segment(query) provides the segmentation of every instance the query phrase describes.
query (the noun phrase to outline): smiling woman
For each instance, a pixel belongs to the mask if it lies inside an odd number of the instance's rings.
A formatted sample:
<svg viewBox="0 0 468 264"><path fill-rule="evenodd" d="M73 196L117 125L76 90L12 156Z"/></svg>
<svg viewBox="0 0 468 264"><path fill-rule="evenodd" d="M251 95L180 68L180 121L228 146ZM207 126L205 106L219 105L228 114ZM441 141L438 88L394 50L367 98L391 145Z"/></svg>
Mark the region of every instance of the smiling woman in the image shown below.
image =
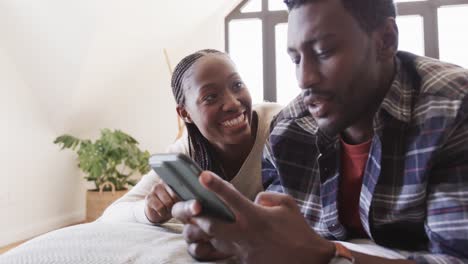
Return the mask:
<svg viewBox="0 0 468 264"><path fill-rule="evenodd" d="M226 179L231 179L238 170L239 166L248 154L255 139L256 120L252 120L252 101L248 90L237 72L233 63L226 54L213 50L203 50L185 58L178 66L174 74L172 84L177 103L177 111L184 120L188 129L191 148L189 148L190 155L203 169L212 171ZM225 161L215 160L215 152L218 152ZM231 165L228 171L226 165Z"/></svg>
<svg viewBox="0 0 468 264"><path fill-rule="evenodd" d="M168 152L174 152L187 154L204 170L213 171L229 182L244 195L250 199L254 199L257 193L262 190L261 177L261 157L264 144L269 133L269 125L272 118L281 108L280 104L266 103L252 106L251 95L230 57L225 53L215 50L201 50L182 59L175 69L172 78L172 89L177 106L177 112L184 122L187 128L182 137L168 148ZM171 219L171 207L177 199L170 188L166 186L154 172L150 172L126 195L117 201L105 211L101 220L108 221L134 221L146 223L161 223Z"/></svg>

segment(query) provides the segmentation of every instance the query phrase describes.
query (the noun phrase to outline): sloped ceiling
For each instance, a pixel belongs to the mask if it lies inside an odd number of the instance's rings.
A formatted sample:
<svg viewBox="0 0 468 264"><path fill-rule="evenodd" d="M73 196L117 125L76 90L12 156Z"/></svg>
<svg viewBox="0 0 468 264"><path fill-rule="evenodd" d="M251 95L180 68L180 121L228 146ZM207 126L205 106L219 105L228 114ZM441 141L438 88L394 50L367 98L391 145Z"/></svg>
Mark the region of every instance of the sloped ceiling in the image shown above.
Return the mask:
<svg viewBox="0 0 468 264"><path fill-rule="evenodd" d="M15 67L18 74L34 96L38 111L42 111L55 130L64 130L63 126L70 125L71 120L83 114L96 115L96 109L102 108L102 102L116 93L115 89L128 89L116 84L123 73L139 71L138 67L143 65L168 74L162 51L166 47L171 54L171 49L183 42L186 35L202 21L216 13L231 7L235 1L203 0L181 0L177 1L157 0L130 1L126 0L28 0L2 0L0 4L0 48L10 59L11 65ZM163 79L166 83L169 77Z"/></svg>

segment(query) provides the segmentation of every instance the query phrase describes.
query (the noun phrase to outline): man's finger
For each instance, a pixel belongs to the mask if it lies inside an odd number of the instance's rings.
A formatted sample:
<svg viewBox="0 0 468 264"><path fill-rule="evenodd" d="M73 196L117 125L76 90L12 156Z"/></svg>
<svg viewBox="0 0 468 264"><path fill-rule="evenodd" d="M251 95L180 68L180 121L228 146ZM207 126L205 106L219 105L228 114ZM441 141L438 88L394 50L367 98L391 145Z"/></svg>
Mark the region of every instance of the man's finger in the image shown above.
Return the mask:
<svg viewBox="0 0 468 264"><path fill-rule="evenodd" d="M213 191L219 197L227 203L229 207L230 207L236 211L245 211L250 205L251 207L251 202L244 196L234 188L227 182L223 180L215 174L209 171L205 171L200 175L199 180L202 185L209 190Z"/></svg>
<svg viewBox="0 0 468 264"><path fill-rule="evenodd" d="M189 244L193 243L208 242L211 238L209 235L204 232L201 228L196 225L192 224L186 224L185 226L184 224L183 234L185 241Z"/></svg>
<svg viewBox="0 0 468 264"><path fill-rule="evenodd" d="M227 240L233 240L231 241L237 240L245 234L243 232L244 230L234 223L230 223L223 220L212 217L204 216L197 216L192 218L192 222L197 226L210 237L221 237Z"/></svg>
<svg viewBox="0 0 468 264"><path fill-rule="evenodd" d="M289 208L294 208L296 207L296 203L294 199L290 196L285 194L280 193L266 192L261 192L256 195L255 203L264 206L268 207L281 206L281 205L285 206Z"/></svg>
<svg viewBox="0 0 468 264"><path fill-rule="evenodd" d="M202 209L200 203L194 200L190 200L192 201L185 201L177 202L172 208L172 216L180 221L184 223L189 223L191 222L191 218L200 214Z"/></svg>
<svg viewBox="0 0 468 264"><path fill-rule="evenodd" d="M213 247L211 243L207 242L203 242L201 243L193 243L189 244L188 249L189 254L195 259L199 261L211 261L215 260L224 259L228 257L229 256L225 254L218 251Z"/></svg>

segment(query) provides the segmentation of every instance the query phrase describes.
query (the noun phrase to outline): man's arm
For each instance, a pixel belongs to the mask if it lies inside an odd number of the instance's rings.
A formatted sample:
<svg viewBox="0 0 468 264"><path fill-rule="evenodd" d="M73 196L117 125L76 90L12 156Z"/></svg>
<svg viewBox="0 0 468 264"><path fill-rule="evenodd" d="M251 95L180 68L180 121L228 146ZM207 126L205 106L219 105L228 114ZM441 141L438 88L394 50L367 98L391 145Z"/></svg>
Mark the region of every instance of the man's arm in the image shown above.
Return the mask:
<svg viewBox="0 0 468 264"><path fill-rule="evenodd" d="M468 263L468 120L467 116L459 115L453 127L446 136L443 144L438 153L428 176L429 178L427 189L427 219L425 225L426 232L429 239L429 248L430 254L413 256L418 263Z"/></svg>
<svg viewBox="0 0 468 264"><path fill-rule="evenodd" d="M173 208L172 214L181 221L199 227L203 232L205 237L210 241L213 248L228 255L233 254L244 263L329 263L334 254L334 246L331 242L317 235L308 225L292 197L277 193L262 193L258 195L255 204L247 199L221 179L210 172L204 172L200 177L200 182L208 189L214 192L231 207L236 216L236 223L229 223L210 217L200 216L201 208L199 203L192 201L177 203ZM354 252L356 263L415 263L409 260L391 260Z"/></svg>

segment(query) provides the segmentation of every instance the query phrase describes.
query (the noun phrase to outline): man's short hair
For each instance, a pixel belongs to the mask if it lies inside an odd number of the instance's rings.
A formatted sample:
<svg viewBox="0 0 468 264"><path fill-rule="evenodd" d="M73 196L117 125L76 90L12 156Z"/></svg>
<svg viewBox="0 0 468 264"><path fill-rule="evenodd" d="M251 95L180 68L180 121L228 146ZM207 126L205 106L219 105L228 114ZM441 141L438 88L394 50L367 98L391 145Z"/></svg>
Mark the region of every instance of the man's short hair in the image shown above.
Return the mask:
<svg viewBox="0 0 468 264"><path fill-rule="evenodd" d="M388 17L396 18L396 9L393 0L340 0L344 7L357 21L363 30L368 34L372 32L382 25ZM310 3L321 1L328 1L326 0L284 0L289 10L299 7L305 4Z"/></svg>

